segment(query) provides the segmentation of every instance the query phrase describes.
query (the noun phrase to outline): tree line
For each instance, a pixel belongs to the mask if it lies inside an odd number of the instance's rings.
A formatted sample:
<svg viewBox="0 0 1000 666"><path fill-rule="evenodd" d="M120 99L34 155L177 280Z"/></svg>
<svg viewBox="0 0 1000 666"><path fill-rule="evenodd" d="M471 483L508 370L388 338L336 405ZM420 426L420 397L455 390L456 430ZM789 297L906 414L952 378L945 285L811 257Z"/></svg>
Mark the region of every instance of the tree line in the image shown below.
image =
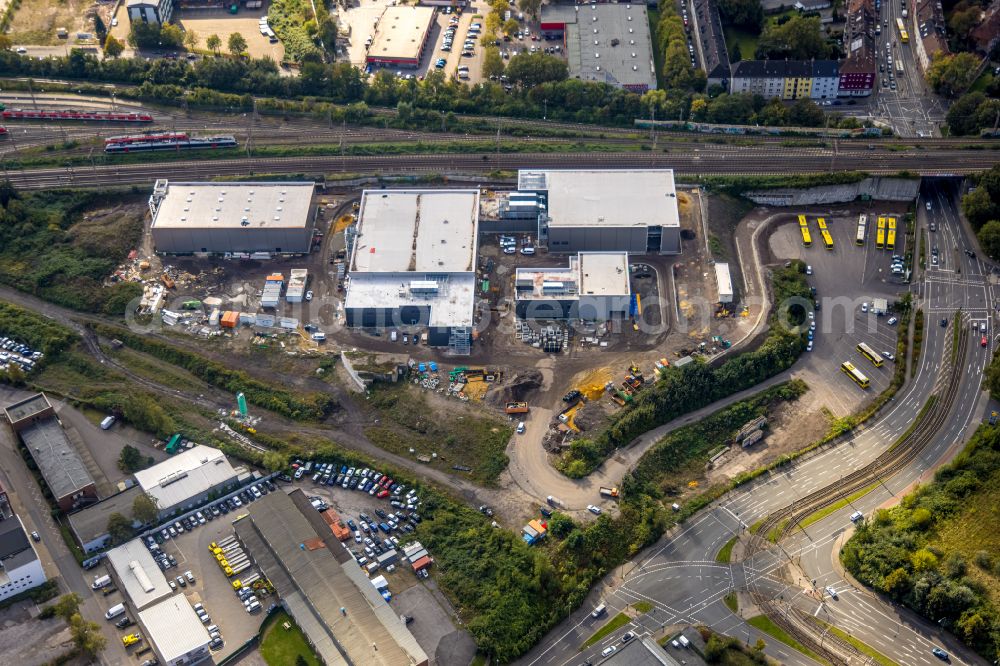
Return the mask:
<svg viewBox="0 0 1000 666"><path fill-rule="evenodd" d="M983 657L992 661L1000 654L1000 615L993 592L1000 581L1000 559L995 536L998 532L995 511L975 508L994 508L1000 476L1000 427L981 426L963 452L950 464L938 470L932 482L903 497L899 505L890 509L881 509L862 523L841 551L841 559L845 567L861 581L952 632Z"/></svg>
<svg viewBox="0 0 1000 666"><path fill-rule="evenodd" d="M394 108L402 102L414 110L414 121L433 127L452 114L538 118L595 124L628 126L637 118L690 119L736 124L785 121L773 106L763 115L758 115L770 102L763 97L747 93L723 96L721 88L702 93L704 75L686 65L665 69L667 84L685 85L638 94L602 83L569 78L564 60L542 53L513 55L503 70L511 87L509 92L496 80L469 86L434 69L422 80L402 79L383 69L370 76L348 63L303 62L298 76L282 76L276 63L268 59L209 57L193 62L165 59L101 59L74 49L69 55L39 59L26 58L8 51L0 51L0 76L69 79L91 82L104 81L134 86L118 93L120 97L231 110L251 110L257 98L258 108L313 106L318 100L361 109L362 117L368 113L363 105ZM811 100L801 100L789 113L788 124L823 126L823 114ZM678 46L670 46L672 54L680 50Z"/></svg>
<svg viewBox="0 0 1000 666"><path fill-rule="evenodd" d="M975 175L969 178L976 188L963 196L961 202L962 210L974 229L983 251L994 259L1000 258L1000 163L988 170Z"/></svg>

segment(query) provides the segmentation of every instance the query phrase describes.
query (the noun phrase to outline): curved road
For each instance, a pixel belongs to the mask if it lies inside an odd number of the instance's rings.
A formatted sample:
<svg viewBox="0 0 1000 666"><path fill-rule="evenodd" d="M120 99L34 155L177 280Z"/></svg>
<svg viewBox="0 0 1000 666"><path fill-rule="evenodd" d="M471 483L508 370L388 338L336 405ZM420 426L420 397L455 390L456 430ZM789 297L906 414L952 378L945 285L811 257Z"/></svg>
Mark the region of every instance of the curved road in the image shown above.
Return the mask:
<svg viewBox="0 0 1000 666"><path fill-rule="evenodd" d="M908 467L853 504L835 512L750 561L739 561L740 545L734 551L735 564L716 564L715 556L724 544L764 516L872 461L906 431L926 399L939 388L938 359L951 349L951 330L937 326L938 318L948 318L961 306L966 326L987 319L995 295L982 264L956 252L964 270L931 269L916 287L916 295L926 314L925 345L912 379L880 418L844 443L734 491L668 535L640 558L609 575L605 587L520 661L529 665L561 665L600 660L600 651L628 629L657 637L672 624L702 623L752 644L762 637L770 655L784 664L813 664L812 660L748 625L742 616L732 614L722 600L729 592L737 592L746 617L759 613L748 605L747 584L755 584L783 604L793 604L834 624L906 665L940 663L929 653L932 645L943 645L952 655L952 663L977 664L982 662L949 636L906 611L881 603L868 590L856 587L844 578L835 561L838 545L850 525L848 516L854 509L869 514L876 507L898 499L911 484L957 453L985 411L985 397L979 385L991 350L973 344L961 367L963 378L947 425ZM579 645L606 620L593 620L588 614L600 597L607 604L610 616L641 599L651 602L656 608L582 653ZM954 244L960 250L973 247L959 223L954 200L928 187L935 208L931 215L940 228L936 242ZM838 593L838 600L825 599L822 589L831 585ZM928 216L921 208L920 221Z"/></svg>

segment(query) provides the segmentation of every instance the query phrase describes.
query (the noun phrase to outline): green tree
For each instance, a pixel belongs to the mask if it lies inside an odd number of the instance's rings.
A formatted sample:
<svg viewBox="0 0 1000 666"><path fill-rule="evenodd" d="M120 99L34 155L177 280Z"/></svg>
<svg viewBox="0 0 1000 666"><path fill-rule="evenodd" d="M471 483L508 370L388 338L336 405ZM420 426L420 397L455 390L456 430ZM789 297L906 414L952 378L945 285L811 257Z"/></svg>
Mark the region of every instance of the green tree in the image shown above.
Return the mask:
<svg viewBox="0 0 1000 666"><path fill-rule="evenodd" d="M930 571L936 569L938 562L938 558L930 551L925 548L921 548L911 555L911 564L916 572Z"/></svg>
<svg viewBox="0 0 1000 666"><path fill-rule="evenodd" d="M497 47L493 46L487 46L483 52L482 74L484 78L490 79L501 76L505 69L503 60Z"/></svg>
<svg viewBox="0 0 1000 666"><path fill-rule="evenodd" d="M568 75L568 67L565 60L539 51L533 54L523 53L513 56L506 67L506 72L511 81L527 89L535 87L547 82L560 81L565 80Z"/></svg>
<svg viewBox="0 0 1000 666"><path fill-rule="evenodd" d="M114 512L109 517L107 526L107 530L114 545L119 545L128 541L132 538L134 531L132 525L132 521L120 513Z"/></svg>
<svg viewBox="0 0 1000 666"><path fill-rule="evenodd" d="M118 459L118 466L120 470L126 473L133 473L146 467L145 463L145 459L137 448L129 444L123 446Z"/></svg>
<svg viewBox="0 0 1000 666"><path fill-rule="evenodd" d="M992 220L988 222L978 231L977 236L984 251L989 257L995 260L1000 259L1000 221Z"/></svg>
<svg viewBox="0 0 1000 666"><path fill-rule="evenodd" d="M825 118L823 111L817 104L810 99L806 98L800 98L794 102L788 111L788 121L790 125L802 127L814 127L823 125Z"/></svg>
<svg viewBox="0 0 1000 666"><path fill-rule="evenodd" d="M901 598L909 591L911 584L910 577L906 569L899 567L894 570L884 578L880 587L883 591L897 599Z"/></svg>
<svg viewBox="0 0 1000 666"><path fill-rule="evenodd" d="M246 51L248 45L245 38L240 33L236 32L231 34L228 38L227 46L230 53L235 56L238 56Z"/></svg>
<svg viewBox="0 0 1000 666"><path fill-rule="evenodd" d="M183 40L185 45L188 50L193 50L197 45L199 40L199 36L195 31L191 30L187 30L184 34Z"/></svg>
<svg viewBox="0 0 1000 666"><path fill-rule="evenodd" d="M734 25L746 28L754 32L758 32L763 22L763 10L760 0L721 0L718 5L721 17L725 25Z"/></svg>
<svg viewBox="0 0 1000 666"><path fill-rule="evenodd" d="M570 517L560 512L555 512L552 517L548 520L548 527L553 536L561 539L566 537L575 529L576 525Z"/></svg>
<svg viewBox="0 0 1000 666"><path fill-rule="evenodd" d="M68 622L71 617L78 613L79 607L82 602L81 598L75 593L69 593L60 597L53 606L54 613Z"/></svg>
<svg viewBox="0 0 1000 666"><path fill-rule="evenodd" d="M927 81L937 93L950 97L954 97L968 89L974 81L978 69L979 59L971 53L965 52L954 54L945 54L938 52L934 54L926 75Z"/></svg>
<svg viewBox="0 0 1000 666"><path fill-rule="evenodd" d="M992 197L988 189L984 187L979 187L974 191L962 197L962 210L974 228L979 229L988 221L1000 218L1000 203Z"/></svg>
<svg viewBox="0 0 1000 666"><path fill-rule="evenodd" d="M302 654L297 654L295 661L295 666L308 666L308 662Z"/></svg>
<svg viewBox="0 0 1000 666"><path fill-rule="evenodd" d="M1000 399L1000 354L996 354L991 361L984 372L985 383L991 395L994 399Z"/></svg>
<svg viewBox="0 0 1000 666"><path fill-rule="evenodd" d="M112 35L109 34L105 40L104 47L105 55L111 58L118 58L124 50L124 45L116 38Z"/></svg>
<svg viewBox="0 0 1000 666"><path fill-rule="evenodd" d="M319 22L317 35L327 52L334 53L336 48L337 32L337 23L332 19L328 17Z"/></svg>
<svg viewBox="0 0 1000 666"><path fill-rule="evenodd" d="M830 58L830 50L821 29L820 17L816 16L805 16L795 15L783 24L767 23L758 42L756 53L757 59L780 59L785 58L799 60Z"/></svg>
<svg viewBox="0 0 1000 666"><path fill-rule="evenodd" d="M762 125L767 126L783 126L788 124L788 117L789 113L787 108L779 98L774 98L757 113L757 122Z"/></svg>
<svg viewBox="0 0 1000 666"><path fill-rule="evenodd" d="M80 614L74 614L69 621L72 637L77 649L87 656L94 657L104 649L106 645L106 640L101 633L100 626L93 622L84 620Z"/></svg>
<svg viewBox="0 0 1000 666"><path fill-rule="evenodd" d="M539 18L538 17L542 1L540 0L518 0L517 3L519 10L535 19Z"/></svg>
<svg viewBox="0 0 1000 666"><path fill-rule="evenodd" d="M277 472L286 468L288 464L287 457L278 451L268 451L263 454L262 461L262 466L270 472Z"/></svg>
<svg viewBox="0 0 1000 666"><path fill-rule="evenodd" d="M133 500L132 511L132 515L135 520L144 525L148 525L154 523L159 516L159 511L157 499L146 493L141 493Z"/></svg>
<svg viewBox="0 0 1000 666"><path fill-rule="evenodd" d="M519 23L514 18L510 18L505 21L502 25L502 32L507 35L512 35L518 31L519 27Z"/></svg>
<svg viewBox="0 0 1000 666"><path fill-rule="evenodd" d="M206 40L206 47L213 52L218 56L220 52L222 42L220 37L216 34L211 34Z"/></svg>
<svg viewBox="0 0 1000 666"><path fill-rule="evenodd" d="M179 26L171 24L164 24L160 30L160 42L163 47L172 48L180 48L184 42L184 36Z"/></svg>

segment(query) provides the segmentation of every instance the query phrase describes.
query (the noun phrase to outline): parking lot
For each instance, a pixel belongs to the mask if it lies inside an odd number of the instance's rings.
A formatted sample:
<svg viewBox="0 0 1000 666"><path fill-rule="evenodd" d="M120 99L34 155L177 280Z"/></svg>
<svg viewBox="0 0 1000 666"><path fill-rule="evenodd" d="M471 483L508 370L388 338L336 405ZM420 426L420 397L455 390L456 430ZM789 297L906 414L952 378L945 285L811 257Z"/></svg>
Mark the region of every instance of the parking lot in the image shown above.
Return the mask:
<svg viewBox="0 0 1000 666"><path fill-rule="evenodd" d="M821 309L814 313L815 329L812 351L800 367L799 375L815 390L825 390L822 400L837 418L850 414L867 399L888 387L894 372L894 361L885 358L885 353L895 354L897 328L889 323L893 315L877 316L872 310L873 298L885 298L891 305L905 289L902 279L891 272L892 253L876 249L871 228L863 246L856 245L857 215L832 216L824 214L834 241L834 250L825 249L817 231L815 214L807 216L815 239L811 248L805 248L794 216L774 232L770 240L771 253L777 258L799 258L810 266L812 273L808 280L821 304ZM841 363L849 361L870 380L868 390L861 389L841 369ZM881 367L877 367L856 349L862 341L883 357ZM904 235L901 230L897 240L897 255L902 253Z"/></svg>

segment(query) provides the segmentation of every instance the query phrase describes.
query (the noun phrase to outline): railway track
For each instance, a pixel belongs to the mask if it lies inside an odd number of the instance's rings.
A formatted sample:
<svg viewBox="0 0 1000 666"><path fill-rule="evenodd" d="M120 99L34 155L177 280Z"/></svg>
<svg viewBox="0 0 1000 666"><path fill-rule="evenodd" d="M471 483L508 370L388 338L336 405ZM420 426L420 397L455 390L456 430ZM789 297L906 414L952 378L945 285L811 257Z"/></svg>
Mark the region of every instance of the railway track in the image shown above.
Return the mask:
<svg viewBox="0 0 1000 666"><path fill-rule="evenodd" d="M965 326L953 321L952 326L959 326L959 344L954 359L946 359L935 392L937 398L924 417L911 432L880 455L870 464L847 475L838 481L812 493L769 515L751 536L747 545L745 561L749 561L775 544L793 527L812 514L847 498L853 493L905 469L933 439L950 414L962 377L962 362L967 353L969 336ZM814 652L836 664L865 663L869 658L850 643L825 630L806 613L790 604L782 604L769 597L755 584L748 584L748 590L754 603L776 624ZM948 377L943 383L941 377Z"/></svg>
<svg viewBox="0 0 1000 666"><path fill-rule="evenodd" d="M625 152L524 153L473 153L418 155L256 157L235 157L228 159L203 159L30 169L12 169L3 162L4 176L19 188L28 189L136 185L150 186L158 178L190 180L223 177L250 177L268 174L300 174L309 178L340 174L419 175L433 174L462 175L482 178L482 174L497 170L511 171L523 168L671 168L683 176L706 174L755 175L863 170L876 175L890 175L915 166L909 156L891 152L877 153L861 151L836 155L739 149L723 151L692 151L661 153L649 151ZM990 152L980 151L942 151L922 156L918 169L922 175L961 175L990 168L995 162Z"/></svg>

